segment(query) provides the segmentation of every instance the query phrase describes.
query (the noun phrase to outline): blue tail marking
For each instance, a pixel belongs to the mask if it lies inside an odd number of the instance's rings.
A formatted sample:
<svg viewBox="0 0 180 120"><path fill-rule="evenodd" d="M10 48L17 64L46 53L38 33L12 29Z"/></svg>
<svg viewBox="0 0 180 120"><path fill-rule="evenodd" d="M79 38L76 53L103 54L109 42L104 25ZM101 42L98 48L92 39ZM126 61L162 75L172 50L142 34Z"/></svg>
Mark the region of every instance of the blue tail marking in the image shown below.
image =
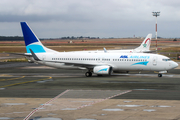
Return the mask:
<svg viewBox="0 0 180 120"><path fill-rule="evenodd" d="M46 52L42 46L41 45L34 44L26 46L27 53L31 53L30 50L31 49L32 49L34 53L39 53Z"/></svg>
<svg viewBox="0 0 180 120"><path fill-rule="evenodd" d="M26 47L27 53L31 53L30 50L30 49L33 50L34 53L39 53L46 52L43 46L39 40L33 32L26 22L21 22L21 26L23 34Z"/></svg>
<svg viewBox="0 0 180 120"><path fill-rule="evenodd" d="M29 27L26 22L21 22L21 26L24 38L25 42L26 47L27 46L32 43L37 42L39 42L37 38L33 32Z"/></svg>

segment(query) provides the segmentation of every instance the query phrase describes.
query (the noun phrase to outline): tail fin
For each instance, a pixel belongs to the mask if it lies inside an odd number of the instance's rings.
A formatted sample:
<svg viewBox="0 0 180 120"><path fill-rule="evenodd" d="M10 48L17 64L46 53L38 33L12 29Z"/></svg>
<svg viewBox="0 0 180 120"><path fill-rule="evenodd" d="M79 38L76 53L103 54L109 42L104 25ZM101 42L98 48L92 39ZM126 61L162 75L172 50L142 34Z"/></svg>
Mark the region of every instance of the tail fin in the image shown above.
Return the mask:
<svg viewBox="0 0 180 120"><path fill-rule="evenodd" d="M30 49L33 50L34 53L41 53L50 52L54 52L56 51L47 48L43 46L43 45L38 38L31 29L26 22L21 22L21 24L20 22L23 34L26 47L27 53L31 53L30 50Z"/></svg>
<svg viewBox="0 0 180 120"><path fill-rule="evenodd" d="M152 34L148 34L147 36L139 47L134 50L147 50L147 52L150 48L151 42Z"/></svg>

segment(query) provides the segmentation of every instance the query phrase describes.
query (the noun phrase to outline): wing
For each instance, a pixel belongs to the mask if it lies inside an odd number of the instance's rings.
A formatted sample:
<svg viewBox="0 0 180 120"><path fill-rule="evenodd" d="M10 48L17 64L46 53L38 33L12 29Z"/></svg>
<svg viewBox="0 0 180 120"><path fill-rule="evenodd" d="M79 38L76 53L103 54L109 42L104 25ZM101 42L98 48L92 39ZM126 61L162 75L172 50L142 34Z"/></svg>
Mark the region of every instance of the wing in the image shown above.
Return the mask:
<svg viewBox="0 0 180 120"><path fill-rule="evenodd" d="M143 53L154 53L158 51L156 50L152 50L148 51L143 51Z"/></svg>
<svg viewBox="0 0 180 120"><path fill-rule="evenodd" d="M18 55L23 56L27 56L31 57L33 55L29 53L8 53L6 54Z"/></svg>

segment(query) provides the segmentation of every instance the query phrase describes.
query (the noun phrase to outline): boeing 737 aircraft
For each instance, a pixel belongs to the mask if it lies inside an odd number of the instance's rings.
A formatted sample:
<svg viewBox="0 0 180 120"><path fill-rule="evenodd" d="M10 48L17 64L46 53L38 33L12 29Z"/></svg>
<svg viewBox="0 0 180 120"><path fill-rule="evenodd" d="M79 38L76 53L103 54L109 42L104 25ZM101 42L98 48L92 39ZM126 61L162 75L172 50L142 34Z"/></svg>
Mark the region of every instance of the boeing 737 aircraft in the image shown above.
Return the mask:
<svg viewBox="0 0 180 120"><path fill-rule="evenodd" d="M151 43L152 34L148 34L144 40L139 47L138 47L134 49L130 49L120 50L106 50L104 47L104 51L102 50L98 51L100 50L94 51L74 51L77 52L92 53L94 52L95 53L100 53L104 52L111 53L149 53L154 51L150 51L150 47Z"/></svg>
<svg viewBox="0 0 180 120"><path fill-rule="evenodd" d="M171 60L167 57L162 55L155 54L139 53L92 53L67 52L59 52L49 49L44 46L43 45L38 38L33 32L26 22L21 22L21 25L24 38L27 52L27 53L24 54L28 57L27 58L37 63L57 68L76 69L86 69L87 71L84 75L88 77L92 76L92 73L99 75L111 75L113 71L145 71L143 70L150 71L157 71L159 72L158 76L162 78L162 73L164 73L171 69L175 68L179 65L177 63Z"/></svg>

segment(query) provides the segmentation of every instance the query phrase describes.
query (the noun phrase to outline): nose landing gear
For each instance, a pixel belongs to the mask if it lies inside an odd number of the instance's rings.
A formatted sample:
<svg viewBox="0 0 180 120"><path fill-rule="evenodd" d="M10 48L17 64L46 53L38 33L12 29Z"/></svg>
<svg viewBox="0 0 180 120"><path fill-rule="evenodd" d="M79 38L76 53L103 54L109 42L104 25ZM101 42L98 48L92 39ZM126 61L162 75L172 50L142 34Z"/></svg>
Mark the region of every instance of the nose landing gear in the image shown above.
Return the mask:
<svg viewBox="0 0 180 120"><path fill-rule="evenodd" d="M162 74L158 74L158 77L162 77Z"/></svg>

